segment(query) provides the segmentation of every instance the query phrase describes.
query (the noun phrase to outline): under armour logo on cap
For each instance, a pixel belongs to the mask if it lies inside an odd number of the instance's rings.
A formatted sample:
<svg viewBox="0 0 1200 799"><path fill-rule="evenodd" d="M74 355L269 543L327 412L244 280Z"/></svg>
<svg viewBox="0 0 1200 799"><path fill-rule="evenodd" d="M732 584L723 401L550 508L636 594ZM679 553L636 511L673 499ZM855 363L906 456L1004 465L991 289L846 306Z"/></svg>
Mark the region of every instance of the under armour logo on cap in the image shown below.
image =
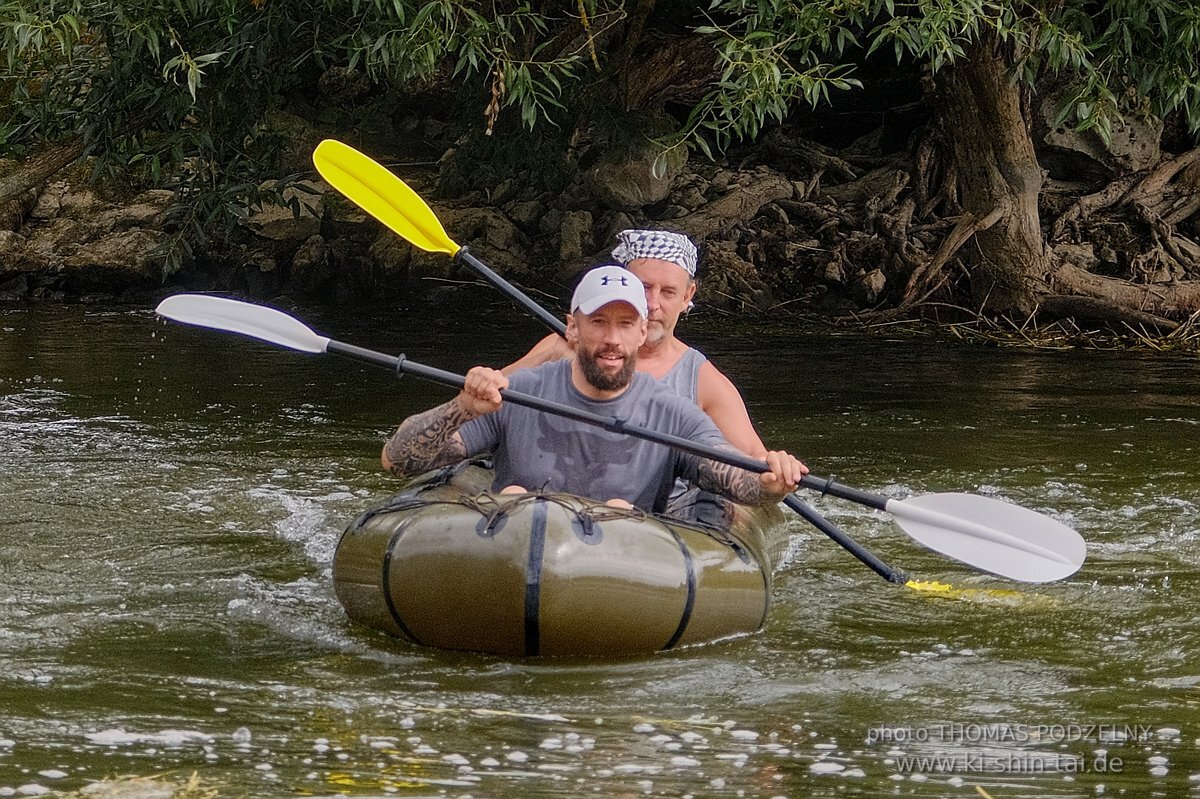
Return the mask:
<svg viewBox="0 0 1200 799"><path fill-rule="evenodd" d="M647 318L648 312L644 286L637 276L620 266L614 265L607 265L592 269L583 276L574 293L571 302L571 313L580 312L590 315L611 302L625 302L632 306L643 319Z"/></svg>
<svg viewBox="0 0 1200 799"><path fill-rule="evenodd" d="M696 274L698 259L697 248L690 238L683 234L666 231L652 230L628 229L616 234L619 242L612 252L614 258L627 266L631 261L642 258L656 259L674 263L682 268L693 278Z"/></svg>

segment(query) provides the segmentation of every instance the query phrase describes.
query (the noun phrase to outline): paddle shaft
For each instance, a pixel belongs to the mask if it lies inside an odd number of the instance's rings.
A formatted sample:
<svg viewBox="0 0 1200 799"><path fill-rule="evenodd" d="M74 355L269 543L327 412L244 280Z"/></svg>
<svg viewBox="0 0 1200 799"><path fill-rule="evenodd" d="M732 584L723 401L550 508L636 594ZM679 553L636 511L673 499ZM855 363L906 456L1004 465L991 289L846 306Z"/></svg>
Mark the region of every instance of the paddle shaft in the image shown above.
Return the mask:
<svg viewBox="0 0 1200 799"><path fill-rule="evenodd" d="M502 389L500 393L504 401L605 429L662 444L694 455L758 473L767 472L771 469L765 462L731 450L719 449L673 435L629 424L619 417L602 415L564 405L510 389ZM462 389L465 383L464 376L412 361L403 356L393 356L330 339L326 351L388 368L400 375L407 374ZM783 499L784 503L878 574L893 583L904 584L908 579L903 573L890 567L861 546L795 495L790 494ZM883 510L886 499L806 474L799 485Z"/></svg>
<svg viewBox="0 0 1200 799"><path fill-rule="evenodd" d="M490 283L561 336L565 337L566 325L564 321L550 313L473 255L466 246L462 246L454 256L454 260L464 262L474 269Z"/></svg>

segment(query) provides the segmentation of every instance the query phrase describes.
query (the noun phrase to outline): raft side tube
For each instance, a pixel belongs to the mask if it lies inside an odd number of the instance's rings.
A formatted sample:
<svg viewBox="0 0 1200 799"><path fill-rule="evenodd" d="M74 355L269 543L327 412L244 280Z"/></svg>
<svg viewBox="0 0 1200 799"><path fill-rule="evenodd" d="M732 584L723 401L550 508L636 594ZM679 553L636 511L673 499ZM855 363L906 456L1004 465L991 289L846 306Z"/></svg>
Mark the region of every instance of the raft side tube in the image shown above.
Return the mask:
<svg viewBox="0 0 1200 799"><path fill-rule="evenodd" d="M731 533L720 533L633 511L622 511L566 494L495 495L479 489L489 472L471 466L427 483L419 478L404 491L359 518L343 535L334 557L334 588L351 620L424 645L514 656L534 655L613 656L642 654L754 632L760 629L767 613L772 571L787 535L770 525L783 519L777 508L739 510Z"/></svg>

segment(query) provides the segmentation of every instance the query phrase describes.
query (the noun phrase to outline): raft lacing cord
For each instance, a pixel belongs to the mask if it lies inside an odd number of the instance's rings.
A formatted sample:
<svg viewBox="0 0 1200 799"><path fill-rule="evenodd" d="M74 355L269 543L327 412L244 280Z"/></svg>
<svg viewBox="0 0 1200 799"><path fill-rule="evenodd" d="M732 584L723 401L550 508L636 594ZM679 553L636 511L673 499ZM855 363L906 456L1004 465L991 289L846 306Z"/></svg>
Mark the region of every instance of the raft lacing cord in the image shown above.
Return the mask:
<svg viewBox="0 0 1200 799"><path fill-rule="evenodd" d="M414 494L402 493L395 495L383 504L368 510L359 516L351 525L356 529L378 514L437 504L463 504L452 500L433 501L420 498L420 494L431 489L449 484L456 476L470 466L489 463L485 457L465 460L437 470L434 476L420 486Z"/></svg>
<svg viewBox="0 0 1200 799"><path fill-rule="evenodd" d="M509 495L482 494L473 496L464 492L460 498L447 500L432 500L419 497L426 491L449 484L462 472L474 465L490 468L492 459L485 457L473 457L437 470L435 476L420 486L415 494L398 494L381 506L366 511L356 519L352 526L359 527L378 514L424 506L441 505L459 505L477 511L486 521L486 528L491 529L499 519L511 510L541 498L558 505L574 515L586 529L591 525L621 519L641 521L653 519L670 524L684 523L700 529L714 539L739 551L743 549L741 543L726 530L699 520L683 520L664 514L647 512L635 507L630 509L598 504L587 510L580 509L574 503L553 494L537 492ZM622 425L625 420L614 416L612 421Z"/></svg>
<svg viewBox="0 0 1200 799"><path fill-rule="evenodd" d="M714 540L728 546L745 559L747 553L742 543L728 531L699 521L685 521L662 514L649 513L638 508L627 509L598 504L590 509L580 509L575 503L558 495L529 492L522 494L503 495L489 494L472 495L464 492L458 498L433 500L416 495L398 494L385 503L361 514L350 526L358 529L376 515L390 512L437 505L466 507L477 512L486 522L483 529L492 529L500 519L522 506L541 499L559 506L574 516L585 530L592 525L623 519L642 521L651 519L668 524L685 524L702 532ZM444 478L440 475L426 486L445 485L453 478L451 473ZM446 467L445 471L450 472L454 467Z"/></svg>
<svg viewBox="0 0 1200 799"><path fill-rule="evenodd" d="M605 506L597 506L589 510L580 509L572 502L560 496L530 492L518 495L497 495L488 493L477 495L471 495L464 492L459 498L434 500L414 495L399 494L381 505L364 512L353 522L352 527L359 528L376 515L402 510L439 505L456 505L474 510L486 520L486 528L491 529L500 518L522 506L540 499L558 505L575 516L586 529L590 525L621 519L633 519L639 521L655 516L637 508L628 509ZM438 485L445 485L454 475L439 476L434 481Z"/></svg>
<svg viewBox="0 0 1200 799"><path fill-rule="evenodd" d="M576 504L558 495L528 492L520 495L504 495L484 494L473 496L464 494L462 498L448 504L458 504L475 510L486 519L488 528L494 526L497 519L523 506L539 500L558 505L581 521L586 528L588 522L593 524L620 519L646 520L648 514L638 508L628 509L606 506L599 506L586 510L579 509Z"/></svg>

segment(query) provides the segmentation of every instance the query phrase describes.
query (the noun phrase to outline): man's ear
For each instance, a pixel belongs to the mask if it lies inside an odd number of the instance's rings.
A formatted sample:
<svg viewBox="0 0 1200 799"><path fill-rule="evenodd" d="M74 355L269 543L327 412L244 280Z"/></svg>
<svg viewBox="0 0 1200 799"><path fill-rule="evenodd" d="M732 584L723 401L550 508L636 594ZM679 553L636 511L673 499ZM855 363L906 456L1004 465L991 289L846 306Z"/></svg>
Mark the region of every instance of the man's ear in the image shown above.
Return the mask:
<svg viewBox="0 0 1200 799"><path fill-rule="evenodd" d="M566 329L564 338L569 346L575 348L578 338L578 329L576 320L574 314L568 314L566 318Z"/></svg>

